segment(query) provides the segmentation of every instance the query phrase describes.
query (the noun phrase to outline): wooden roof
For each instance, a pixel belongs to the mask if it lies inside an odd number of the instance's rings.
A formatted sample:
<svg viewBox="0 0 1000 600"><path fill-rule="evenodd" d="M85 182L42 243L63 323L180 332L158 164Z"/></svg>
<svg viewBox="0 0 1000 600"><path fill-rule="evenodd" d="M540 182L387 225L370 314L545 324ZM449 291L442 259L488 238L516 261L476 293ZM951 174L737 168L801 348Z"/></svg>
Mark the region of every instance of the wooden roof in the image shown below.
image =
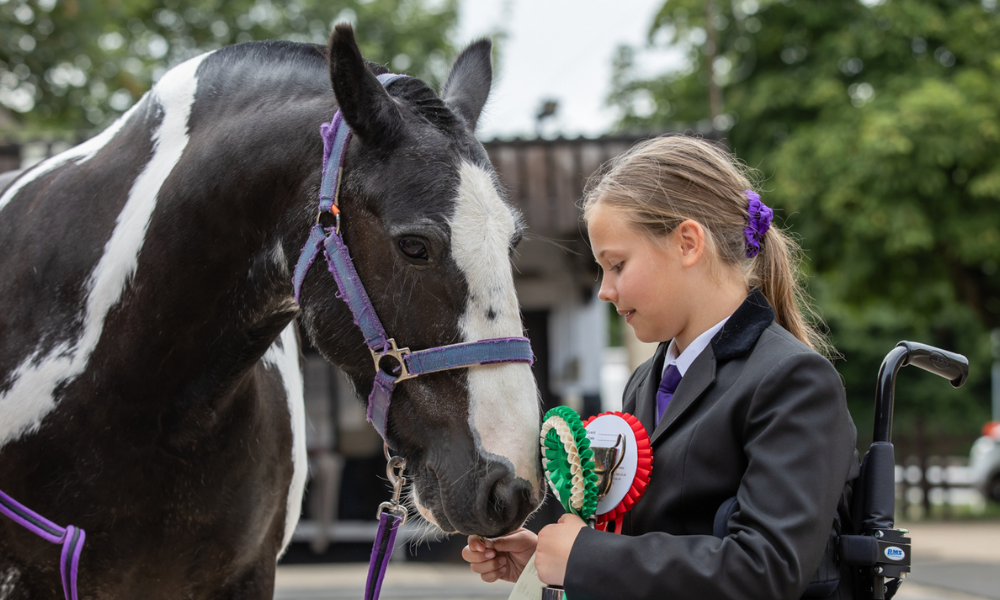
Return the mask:
<svg viewBox="0 0 1000 600"><path fill-rule="evenodd" d="M512 201L519 206L532 233L544 236L564 238L568 236L575 238L581 236L579 203L588 178L599 170L603 164L626 150L637 142L651 136L609 136L593 139L580 138L574 139L491 140L483 143L502 183L506 188Z"/></svg>

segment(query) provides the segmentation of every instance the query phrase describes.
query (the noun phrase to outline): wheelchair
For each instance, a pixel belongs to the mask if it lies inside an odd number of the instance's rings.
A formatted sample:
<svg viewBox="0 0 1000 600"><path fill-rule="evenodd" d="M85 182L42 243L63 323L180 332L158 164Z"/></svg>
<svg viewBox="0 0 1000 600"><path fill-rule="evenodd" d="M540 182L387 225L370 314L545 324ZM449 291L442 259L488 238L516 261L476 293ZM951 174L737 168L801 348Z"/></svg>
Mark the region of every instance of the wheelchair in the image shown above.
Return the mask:
<svg viewBox="0 0 1000 600"><path fill-rule="evenodd" d="M843 523L838 515L819 569L802 596L802 600L819 600L829 598L837 591L844 566L853 571L855 600L889 600L896 592L911 567L911 541L906 530L894 528L895 494L895 462L891 436L895 380L900 367L912 365L950 380L955 388L961 387L968 378L968 359L962 355L919 343L902 341L885 357L879 371L876 395L873 440L861 463L859 476L855 479L848 523ZM716 513L713 532L716 537L723 538L729 533L728 522L740 506L734 496L722 504Z"/></svg>
<svg viewBox="0 0 1000 600"><path fill-rule="evenodd" d="M901 341L884 359L879 372L876 394L873 441L862 462L860 475L855 485L851 515L853 532L840 535L838 552L840 560L856 569L855 578L859 585L857 597L867 600L887 600L894 595L911 567L911 542L906 530L894 528L895 494L895 461L891 437L895 379L900 367L911 365L948 379L955 388L961 387L968 378L968 361L965 356L920 343Z"/></svg>

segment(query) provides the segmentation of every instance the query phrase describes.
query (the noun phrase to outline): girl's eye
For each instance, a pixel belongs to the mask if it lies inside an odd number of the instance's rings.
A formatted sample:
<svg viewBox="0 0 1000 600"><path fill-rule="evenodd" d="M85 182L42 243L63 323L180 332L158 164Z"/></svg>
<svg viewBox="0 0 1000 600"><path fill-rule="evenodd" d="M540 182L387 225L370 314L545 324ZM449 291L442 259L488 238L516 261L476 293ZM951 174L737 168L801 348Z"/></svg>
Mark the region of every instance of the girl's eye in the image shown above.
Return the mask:
<svg viewBox="0 0 1000 600"><path fill-rule="evenodd" d="M623 262L619 262L619 263L612 265L610 269L612 271L620 271L623 265Z"/></svg>
<svg viewBox="0 0 1000 600"><path fill-rule="evenodd" d="M399 246L402 253L408 257L416 260L427 261L429 257L426 246L422 240L411 236L407 236L399 239Z"/></svg>

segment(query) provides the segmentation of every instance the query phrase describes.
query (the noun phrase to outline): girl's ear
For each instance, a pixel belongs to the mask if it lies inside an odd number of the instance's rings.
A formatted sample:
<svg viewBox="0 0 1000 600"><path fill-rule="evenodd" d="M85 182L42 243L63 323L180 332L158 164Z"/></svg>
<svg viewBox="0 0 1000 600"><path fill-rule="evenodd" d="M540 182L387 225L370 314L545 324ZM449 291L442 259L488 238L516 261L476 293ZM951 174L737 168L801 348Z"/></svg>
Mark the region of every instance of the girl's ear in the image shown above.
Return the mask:
<svg viewBox="0 0 1000 600"><path fill-rule="evenodd" d="M705 251L706 241L706 234L704 229L701 224L696 221L689 219L680 223L673 232L673 236L679 252L682 266L687 267L694 266L699 260Z"/></svg>

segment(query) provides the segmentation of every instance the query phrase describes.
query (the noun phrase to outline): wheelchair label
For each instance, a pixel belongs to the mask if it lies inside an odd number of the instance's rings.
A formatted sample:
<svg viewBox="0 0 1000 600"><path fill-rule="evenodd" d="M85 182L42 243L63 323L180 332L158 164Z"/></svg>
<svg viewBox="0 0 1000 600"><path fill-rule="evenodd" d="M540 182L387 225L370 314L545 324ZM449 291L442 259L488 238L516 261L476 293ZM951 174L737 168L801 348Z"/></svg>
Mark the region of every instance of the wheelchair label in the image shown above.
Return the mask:
<svg viewBox="0 0 1000 600"><path fill-rule="evenodd" d="M897 561L901 561L905 558L905 554L904 550L898 547L893 546L885 547L884 553L887 558L891 560Z"/></svg>

